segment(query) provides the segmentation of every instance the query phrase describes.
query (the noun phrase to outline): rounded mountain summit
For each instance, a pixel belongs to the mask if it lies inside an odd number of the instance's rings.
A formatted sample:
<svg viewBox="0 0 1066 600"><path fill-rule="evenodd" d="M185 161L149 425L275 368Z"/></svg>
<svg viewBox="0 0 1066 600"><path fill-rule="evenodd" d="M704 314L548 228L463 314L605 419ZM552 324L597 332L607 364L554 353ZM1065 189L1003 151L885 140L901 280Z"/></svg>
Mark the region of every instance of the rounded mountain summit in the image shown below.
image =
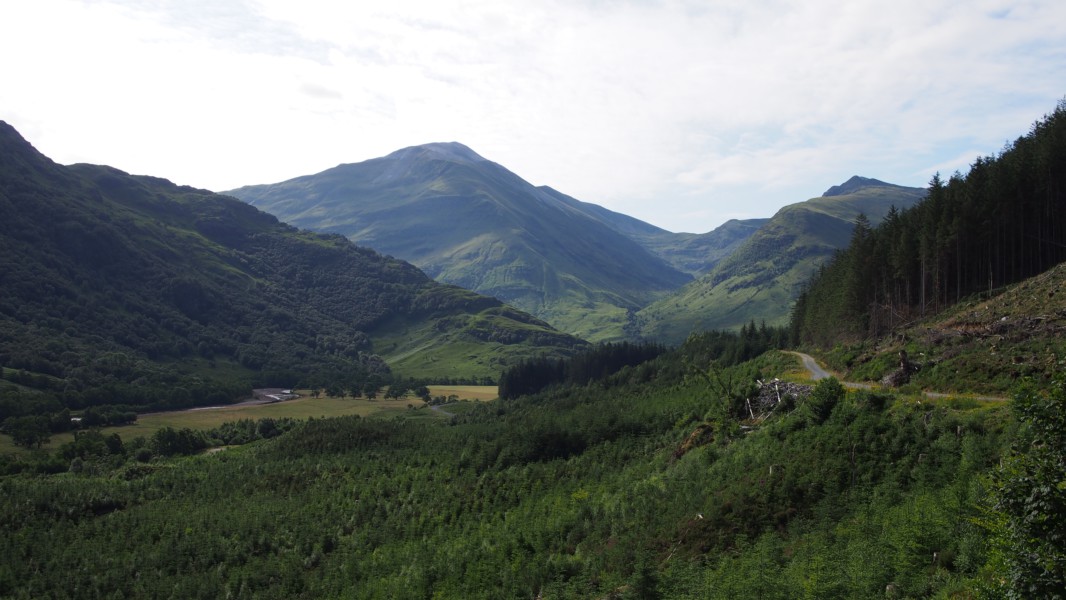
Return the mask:
<svg viewBox="0 0 1066 600"><path fill-rule="evenodd" d="M646 339L677 343L696 327L738 327L750 318L770 320L786 317L794 288L735 295L722 307L689 301L697 283L733 257L754 238L760 244L743 255L757 254L759 267L771 265L768 274L746 280L764 282L783 272L779 259L787 262L797 257L766 255L774 247L804 257L811 251L804 243L812 239L819 261L844 244L854 216L862 211L875 220L891 205L907 207L923 192L857 176L833 188L801 210L786 207L772 219L733 220L705 234L673 233L596 205L580 201L545 186L535 186L458 142L411 146L381 157L270 185L247 186L226 192L299 227L344 235L356 243L411 262L435 279L494 297L541 318L557 328L591 341ZM776 298L771 304L754 303L755 312L736 308L757 295ZM782 231L789 240L775 239Z"/></svg>
<svg viewBox="0 0 1066 600"><path fill-rule="evenodd" d="M486 159L464 145L454 142L429 144L401 149L387 156L354 164L344 164L319 173L271 185L248 186L227 192L296 226L343 235L357 243L411 262L436 279L495 297L544 319L559 328L589 339L619 336L629 314L692 280L692 274L681 270L618 229L635 222L646 236L669 232L567 196L547 187L534 186L500 165Z"/></svg>

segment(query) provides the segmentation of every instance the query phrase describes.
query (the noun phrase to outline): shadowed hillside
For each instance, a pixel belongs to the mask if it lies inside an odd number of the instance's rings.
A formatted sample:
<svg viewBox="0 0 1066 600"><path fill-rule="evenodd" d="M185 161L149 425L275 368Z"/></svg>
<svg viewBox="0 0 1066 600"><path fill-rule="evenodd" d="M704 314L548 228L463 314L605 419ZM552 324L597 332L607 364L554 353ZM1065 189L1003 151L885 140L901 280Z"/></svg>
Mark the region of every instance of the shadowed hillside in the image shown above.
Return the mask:
<svg viewBox="0 0 1066 600"><path fill-rule="evenodd" d="M40 154L11 127L0 122L0 364L6 379L17 380L15 405L45 404L76 409L101 404L160 408L229 401L262 383L289 386L319 378L389 376L388 359L404 371L437 357L449 357L418 375L442 377L495 377L504 366L526 356L569 352L583 343L493 299L432 281L412 265L354 245L342 237L300 231L242 202L203 190L176 186L163 179L130 175L110 167L87 165L59 166ZM401 331L422 331L413 347L414 336L396 338Z"/></svg>

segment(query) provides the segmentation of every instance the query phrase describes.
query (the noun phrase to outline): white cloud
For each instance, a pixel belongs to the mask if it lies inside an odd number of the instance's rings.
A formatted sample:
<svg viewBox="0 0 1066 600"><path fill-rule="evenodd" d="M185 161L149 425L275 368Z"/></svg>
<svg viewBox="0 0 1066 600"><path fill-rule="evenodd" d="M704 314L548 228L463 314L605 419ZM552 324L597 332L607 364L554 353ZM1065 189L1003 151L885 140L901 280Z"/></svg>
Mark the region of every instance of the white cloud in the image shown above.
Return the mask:
<svg viewBox="0 0 1066 600"><path fill-rule="evenodd" d="M959 163L964 152L995 153L1066 94L1057 75L1066 72L1066 5L1052 0L956 3L943 0L828 2L502 2L489 1L338 3L325 0L199 1L17 0L0 5L0 51L6 56L0 88L0 113L56 161L94 161L213 189L281 180L431 141L461 141L533 182L675 229L705 231L734 215L768 216L783 204L808 198L856 173L909 185L923 185L936 167Z"/></svg>

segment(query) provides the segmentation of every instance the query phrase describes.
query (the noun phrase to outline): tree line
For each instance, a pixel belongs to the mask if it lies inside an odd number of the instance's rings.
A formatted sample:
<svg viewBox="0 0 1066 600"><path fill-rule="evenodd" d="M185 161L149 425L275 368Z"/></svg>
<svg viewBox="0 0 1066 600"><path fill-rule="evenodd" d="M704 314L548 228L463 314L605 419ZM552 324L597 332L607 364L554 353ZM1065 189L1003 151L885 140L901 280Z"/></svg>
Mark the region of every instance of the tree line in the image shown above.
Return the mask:
<svg viewBox="0 0 1066 600"><path fill-rule="evenodd" d="M636 343L626 342L601 344L569 359L555 359L537 358L524 361L504 371L500 376L499 393L501 398L510 399L538 392L554 385L586 385L591 382L606 382L613 375L627 368L635 369L639 380L646 381L658 376L683 377L688 369L698 362L703 368L712 363L718 368L732 366L754 359L769 350L784 348L788 340L788 330L784 327L768 327L764 321L758 325L753 320L736 331L712 330L694 333L677 349L670 351L663 345L649 342Z"/></svg>
<svg viewBox="0 0 1066 600"><path fill-rule="evenodd" d="M926 198L906 211L892 210L880 225L874 229L863 216L857 220L850 243L817 273L797 299L790 322L792 343L828 346L837 342L881 334L918 317L935 313L973 294L991 294L1002 287L1036 275L1066 260L1066 99L1053 112L1034 124L1028 133L1005 147L998 155L977 158L965 176L955 173L945 182L938 174L932 178Z"/></svg>
<svg viewBox="0 0 1066 600"><path fill-rule="evenodd" d="M660 344L620 342L603 344L585 351L569 359L534 358L522 361L504 371L499 378L499 398L510 399L534 393L556 384L567 384L584 385L592 381L602 380L626 366L634 366L655 358L667 350Z"/></svg>

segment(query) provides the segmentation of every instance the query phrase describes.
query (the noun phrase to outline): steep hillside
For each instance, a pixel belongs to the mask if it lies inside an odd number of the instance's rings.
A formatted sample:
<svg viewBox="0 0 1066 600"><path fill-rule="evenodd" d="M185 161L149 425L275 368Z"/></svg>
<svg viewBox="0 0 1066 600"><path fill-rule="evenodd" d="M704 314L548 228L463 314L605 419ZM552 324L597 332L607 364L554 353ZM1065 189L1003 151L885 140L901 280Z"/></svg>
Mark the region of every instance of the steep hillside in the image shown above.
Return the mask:
<svg viewBox="0 0 1066 600"><path fill-rule="evenodd" d="M700 234L671 232L623 214L615 212L594 204L580 201L547 187L539 188L562 202L582 212L634 241L678 270L696 277L709 272L718 262L727 257L770 219L731 220L710 232Z"/></svg>
<svg viewBox="0 0 1066 600"><path fill-rule="evenodd" d="M548 321L561 329L592 340L616 337L632 312L691 280L691 276L673 267L612 225L550 189L534 187L501 166L483 158L459 143L425 145L403 149L386 157L338 167L277 184L242 187L228 193L300 227L341 234L358 243L412 262L437 280L496 297Z"/></svg>
<svg viewBox="0 0 1066 600"><path fill-rule="evenodd" d="M760 219L730 220L710 232L700 234L684 233L671 233L667 235L645 236L636 240L654 253L660 256L682 271L699 277L709 272L723 260L730 256L761 228L769 222L769 217Z"/></svg>
<svg viewBox="0 0 1066 600"><path fill-rule="evenodd" d="M977 157L966 176L957 173L944 182L938 175L931 180L927 197L919 203L886 219L880 226L863 231L812 280L797 301L792 322L793 341L820 348L878 337L917 319L939 313L966 298L996 290L1040 274L1066 260L1066 100L1062 103L996 156Z"/></svg>
<svg viewBox="0 0 1066 600"><path fill-rule="evenodd" d="M918 320L887 335L858 344L837 346L836 350L822 355L836 368L842 371L849 380L877 382L899 368L900 351L905 351L914 370L907 384L920 389L1006 395L1019 381L1030 380L1042 386L1047 385L1056 373L1062 371L1066 338L1066 262L1044 273L1009 287L991 298L971 297L934 316Z"/></svg>
<svg viewBox="0 0 1066 600"><path fill-rule="evenodd" d="M5 377L31 389L45 390L72 408L101 404L163 407L230 400L254 383L290 385L313 378L383 376L389 371L381 356L408 367L447 355L438 372L403 374L493 378L505 364L530 355L566 354L583 343L488 297L433 282L414 266L355 246L342 237L302 232L240 201L150 177L132 176L109 167L88 165L60 166L41 155L10 126L0 122L0 360ZM415 339L396 336L406 330L427 332Z"/></svg>
<svg viewBox="0 0 1066 600"><path fill-rule="evenodd" d="M742 243L737 250L716 265L713 270L675 293L650 305L638 313L637 319L642 337L675 344L697 330L737 328L752 320L770 325L782 325L787 323L791 306L803 285L836 251L848 245L855 219L862 213L873 223L882 220L892 207L902 208L911 206L924 196L926 190L898 186L871 179L854 177L840 186L835 186L820 197L784 207L767 223Z"/></svg>

